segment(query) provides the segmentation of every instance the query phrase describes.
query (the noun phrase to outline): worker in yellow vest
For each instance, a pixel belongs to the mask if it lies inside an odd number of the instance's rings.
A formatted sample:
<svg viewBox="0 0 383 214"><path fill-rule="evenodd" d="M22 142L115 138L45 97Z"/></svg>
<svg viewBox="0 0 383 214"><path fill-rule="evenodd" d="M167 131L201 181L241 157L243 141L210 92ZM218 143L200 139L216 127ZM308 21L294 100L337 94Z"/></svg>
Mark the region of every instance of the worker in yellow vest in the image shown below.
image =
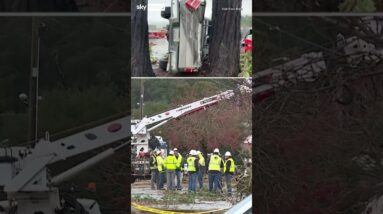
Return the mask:
<svg viewBox="0 0 383 214"><path fill-rule="evenodd" d="M232 157L230 152L228 150L225 154L224 171L225 180L227 185L228 195L231 196L232 192L232 185L231 185L233 174L234 176L235 168L235 163Z"/></svg>
<svg viewBox="0 0 383 214"><path fill-rule="evenodd" d="M203 185L204 175L206 170L205 163L205 158L204 158L202 153L199 151L197 151L199 161L198 162L199 167L198 174L198 180L200 189L204 188L203 187Z"/></svg>
<svg viewBox="0 0 383 214"><path fill-rule="evenodd" d="M164 177L164 168L163 163L164 161L161 155L161 151L159 151L161 150L157 151L156 162L157 160L158 177L157 182L157 188L158 190L162 190L163 189Z"/></svg>
<svg viewBox="0 0 383 214"><path fill-rule="evenodd" d="M221 189L221 184L220 184L223 165L223 163L222 159L219 155L219 150L220 149L216 148L211 156L209 161L208 172L209 188L209 192L213 192L211 191L217 192L218 189Z"/></svg>
<svg viewBox="0 0 383 214"><path fill-rule="evenodd" d="M174 151L170 151L168 156L165 158L164 162L164 166L166 170L166 174L167 190L174 190L175 188L175 183L174 185L175 177L175 171L177 166L177 162L174 155Z"/></svg>
<svg viewBox="0 0 383 214"><path fill-rule="evenodd" d="M175 148L173 149L174 153L174 156L176 160L177 163L176 168L175 174L176 178L176 188L177 190L181 190L182 188L181 184L182 178L182 168L183 170L182 164L183 158L181 154L179 153L177 148Z"/></svg>
<svg viewBox="0 0 383 214"><path fill-rule="evenodd" d="M191 150L189 154L190 154L188 158L187 157L187 162L188 168L187 168L189 176L189 182L188 191L191 192L196 192L197 179L198 165L198 160L197 156L198 156L197 152L195 150Z"/></svg>
<svg viewBox="0 0 383 214"><path fill-rule="evenodd" d="M158 170L156 154L157 151L153 151L151 154L150 164L151 176L151 189L154 190L155 188L155 184L157 183L158 177Z"/></svg>

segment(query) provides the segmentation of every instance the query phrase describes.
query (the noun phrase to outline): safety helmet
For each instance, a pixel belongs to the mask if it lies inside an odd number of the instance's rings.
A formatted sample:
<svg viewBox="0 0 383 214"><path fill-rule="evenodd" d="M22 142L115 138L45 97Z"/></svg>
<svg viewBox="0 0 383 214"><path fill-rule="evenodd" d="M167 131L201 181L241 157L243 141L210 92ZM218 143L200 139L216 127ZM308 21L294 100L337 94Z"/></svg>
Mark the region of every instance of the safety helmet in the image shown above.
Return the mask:
<svg viewBox="0 0 383 214"><path fill-rule="evenodd" d="M231 154L228 150L225 154L226 157L231 156Z"/></svg>
<svg viewBox="0 0 383 214"><path fill-rule="evenodd" d="M161 154L161 151L159 150L158 149L156 153L157 155Z"/></svg>
<svg viewBox="0 0 383 214"><path fill-rule="evenodd" d="M189 154L192 155L194 155L194 151L196 150L191 150Z"/></svg>
<svg viewBox="0 0 383 214"><path fill-rule="evenodd" d="M170 151L169 153L170 155L174 155L174 151Z"/></svg>
<svg viewBox="0 0 383 214"><path fill-rule="evenodd" d="M219 149L217 148L215 148L213 152L215 153L219 153Z"/></svg>
<svg viewBox="0 0 383 214"><path fill-rule="evenodd" d="M178 151L178 149L176 148L174 148L173 151Z"/></svg>

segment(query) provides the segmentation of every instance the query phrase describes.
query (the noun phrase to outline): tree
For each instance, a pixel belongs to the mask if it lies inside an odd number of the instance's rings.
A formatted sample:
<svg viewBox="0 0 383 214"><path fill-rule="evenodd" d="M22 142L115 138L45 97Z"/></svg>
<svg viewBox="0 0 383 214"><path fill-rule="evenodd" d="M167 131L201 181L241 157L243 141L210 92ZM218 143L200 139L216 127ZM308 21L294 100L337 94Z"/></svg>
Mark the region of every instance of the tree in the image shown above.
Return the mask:
<svg viewBox="0 0 383 214"><path fill-rule="evenodd" d="M251 96L242 95L227 101L221 101L219 104L209 107L204 111L203 110L181 118L172 121L165 126L161 127L160 132L170 142L172 147L176 147L183 151L189 151L192 149L197 149L206 153L210 152L215 148L219 148L223 150L228 150L237 155L237 151L244 140L247 136L251 135ZM184 105L195 101L202 98L194 93L189 92L187 97L182 97L172 102L179 105ZM208 88L209 84L201 82L193 86L204 85ZM209 94L207 89L203 93Z"/></svg>
<svg viewBox="0 0 383 214"><path fill-rule="evenodd" d="M210 72L212 76L237 76L240 71L240 45L241 33L240 26L241 14L240 9L242 5L242 1L234 0L213 0L212 24L213 28L209 53Z"/></svg>
<svg viewBox="0 0 383 214"><path fill-rule="evenodd" d="M137 9L136 6L141 4L142 5L147 5L148 0L133 0L131 4L132 8L132 26L131 24L132 40L131 46L132 52L131 64L132 72L132 76L138 77L147 76L155 76L152 67L150 59L149 46L148 30L147 9L145 10Z"/></svg>
<svg viewBox="0 0 383 214"><path fill-rule="evenodd" d="M382 70L381 60L377 61L373 60L374 53L367 53L362 57L351 58L353 63L347 63L344 59L354 55L344 50L352 46L354 50L356 45L350 44L345 46L343 51L336 46L325 45L321 48L317 46L313 49L329 53L326 57L327 70L318 73L316 81L310 83L293 80L282 90L278 90L275 95L255 104L253 111L254 123L263 125L257 126L255 136L257 144L256 153L256 181L257 191L255 195L258 201L257 208L258 212L265 213L360 213L365 209L365 203L375 196L382 197L381 179L383 171L381 163L383 147L381 130L383 125L382 110L383 101ZM324 37L333 38L331 44L335 44L340 41L329 30L327 34L325 30L335 27L336 33L341 32L348 38L355 36L369 42L379 48L380 36L370 31L366 26L369 22L364 22L358 18L345 18L341 20L336 20L319 17L327 22L329 26L322 29L321 25L316 25L317 31L322 32ZM313 35L308 35L298 31L296 27L287 28L280 22L277 26L283 26L284 31L311 43L324 44ZM289 41L283 43L283 49L296 48L295 44ZM261 29L263 36L272 38L273 32ZM293 60L297 52L281 54ZM293 73L294 69L288 68L281 69L282 73ZM308 51L298 48L299 56ZM355 30L354 26L359 26L363 31ZM262 54L258 57L267 58L268 54ZM274 79L276 85L282 81ZM260 42L260 46L270 45ZM282 77L286 82L290 79ZM365 56L370 54L372 58ZM374 213L370 211L365 213Z"/></svg>

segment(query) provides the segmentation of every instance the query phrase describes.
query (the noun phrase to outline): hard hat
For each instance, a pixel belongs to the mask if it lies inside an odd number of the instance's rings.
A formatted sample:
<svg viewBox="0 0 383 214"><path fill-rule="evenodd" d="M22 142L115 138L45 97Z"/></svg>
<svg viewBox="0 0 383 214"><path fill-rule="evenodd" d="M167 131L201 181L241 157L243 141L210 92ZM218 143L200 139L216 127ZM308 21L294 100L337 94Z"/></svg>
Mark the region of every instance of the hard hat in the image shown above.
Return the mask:
<svg viewBox="0 0 383 214"><path fill-rule="evenodd" d="M189 154L192 155L194 154L194 150L191 150Z"/></svg>
<svg viewBox="0 0 383 214"><path fill-rule="evenodd" d="M170 151L169 153L170 155L174 155L174 151Z"/></svg>
<svg viewBox="0 0 383 214"><path fill-rule="evenodd" d="M178 151L178 149L176 148L174 148L173 151Z"/></svg>
<svg viewBox="0 0 383 214"><path fill-rule="evenodd" d="M159 150L158 149L156 153L158 154L161 154L161 151Z"/></svg>
<svg viewBox="0 0 383 214"><path fill-rule="evenodd" d="M214 149L213 153L214 152L215 153L219 153L219 149L218 148Z"/></svg>
<svg viewBox="0 0 383 214"><path fill-rule="evenodd" d="M192 155L198 155L198 152L195 150L194 150Z"/></svg>
<svg viewBox="0 0 383 214"><path fill-rule="evenodd" d="M231 154L228 150L225 154L225 156L231 156Z"/></svg>

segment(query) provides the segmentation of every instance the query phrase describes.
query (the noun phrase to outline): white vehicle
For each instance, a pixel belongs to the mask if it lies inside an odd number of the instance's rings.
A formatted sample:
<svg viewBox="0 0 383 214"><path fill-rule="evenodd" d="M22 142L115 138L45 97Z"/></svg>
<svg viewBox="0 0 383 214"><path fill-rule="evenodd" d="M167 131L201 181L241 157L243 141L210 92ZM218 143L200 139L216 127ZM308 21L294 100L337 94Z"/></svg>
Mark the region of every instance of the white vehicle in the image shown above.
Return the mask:
<svg viewBox="0 0 383 214"><path fill-rule="evenodd" d="M162 17L169 20L168 31L169 54L167 59L160 61L161 69L173 72L197 72L202 65L203 60L208 56L208 48L210 29L209 24L210 22L205 18L206 0L171 0L171 2L161 13Z"/></svg>
<svg viewBox="0 0 383 214"><path fill-rule="evenodd" d="M0 179L0 184L7 196L8 201L0 203L1 206L7 203L7 207L3 207L6 214L22 214L26 213L39 214L76 213L101 214L99 206L96 201L89 199L76 199L66 194L60 194L57 185L75 176L86 169L113 155L119 149L129 145L130 135L130 117L127 116L97 127L86 130L70 136L53 141L46 139L42 139L31 149L23 147L0 148L0 170L1 174ZM121 143L113 148L107 149L91 158L55 176L51 176L47 167L49 165L66 159L119 141Z"/></svg>

